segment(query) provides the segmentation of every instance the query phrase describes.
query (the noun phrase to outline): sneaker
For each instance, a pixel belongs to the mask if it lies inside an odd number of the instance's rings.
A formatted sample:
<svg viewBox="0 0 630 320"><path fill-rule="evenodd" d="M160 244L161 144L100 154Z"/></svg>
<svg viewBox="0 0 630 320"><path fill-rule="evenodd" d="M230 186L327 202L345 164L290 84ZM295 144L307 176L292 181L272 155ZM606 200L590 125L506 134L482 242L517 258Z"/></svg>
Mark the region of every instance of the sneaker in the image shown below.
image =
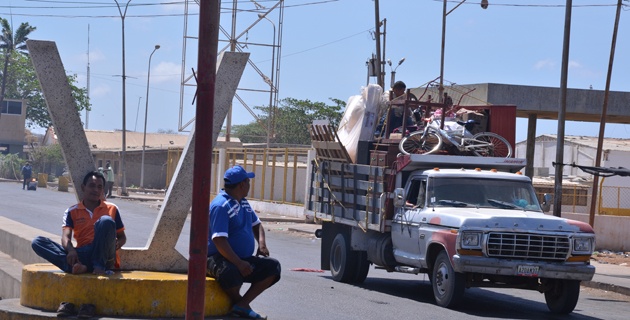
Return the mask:
<svg viewBox="0 0 630 320"><path fill-rule="evenodd" d="M267 317L259 314L250 309L245 308L234 305L231 311L232 316L249 319L267 319Z"/></svg>
<svg viewBox="0 0 630 320"><path fill-rule="evenodd" d="M95 305L91 304L82 304L78 312L78 313L77 317L80 318L85 319L90 318L94 316L96 310Z"/></svg>
<svg viewBox="0 0 630 320"><path fill-rule="evenodd" d="M57 310L57 317L68 317L73 316L77 314L76 308L74 304L69 302L61 302Z"/></svg>

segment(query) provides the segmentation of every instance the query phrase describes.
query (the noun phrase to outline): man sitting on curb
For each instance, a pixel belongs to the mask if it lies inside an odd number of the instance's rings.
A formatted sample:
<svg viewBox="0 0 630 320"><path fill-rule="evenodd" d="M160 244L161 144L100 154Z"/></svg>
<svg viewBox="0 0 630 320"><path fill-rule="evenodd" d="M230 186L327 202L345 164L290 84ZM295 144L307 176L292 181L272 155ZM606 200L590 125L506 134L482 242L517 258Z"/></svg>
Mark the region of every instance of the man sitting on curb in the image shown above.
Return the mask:
<svg viewBox="0 0 630 320"><path fill-rule="evenodd" d="M281 274L281 266L277 260L269 257L269 250L267 249L264 230L259 219L245 198L250 190L250 180L255 176L253 172L246 172L241 166L235 166L226 171L224 177L224 188L210 204L210 219L208 249L207 274L216 279L233 303L232 312L234 316L252 319L267 319L251 309L250 304L255 298L278 281ZM244 295L240 296L240 288L245 281L252 284ZM252 257L255 247L258 241L258 249L256 255Z"/></svg>
<svg viewBox="0 0 630 320"><path fill-rule="evenodd" d="M81 187L83 198L81 202L68 208L63 216L61 245L48 238L38 236L32 242L32 248L40 256L67 273L78 274L89 272L96 274L112 274L115 267L119 267L119 262L116 258L116 250L120 249L126 242L126 237L123 224L117 206L111 203L103 201L105 180L104 176L96 170L87 174L84 178ZM72 242L73 232L77 244L75 249Z"/></svg>

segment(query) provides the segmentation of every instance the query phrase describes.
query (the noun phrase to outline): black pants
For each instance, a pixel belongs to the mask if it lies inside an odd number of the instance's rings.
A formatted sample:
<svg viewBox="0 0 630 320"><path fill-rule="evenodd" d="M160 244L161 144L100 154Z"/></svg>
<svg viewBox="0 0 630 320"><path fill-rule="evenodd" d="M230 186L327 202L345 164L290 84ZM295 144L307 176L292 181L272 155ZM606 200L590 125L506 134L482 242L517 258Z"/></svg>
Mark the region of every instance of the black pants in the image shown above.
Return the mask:
<svg viewBox="0 0 630 320"><path fill-rule="evenodd" d="M105 194L106 192L106 197L108 198L112 196L112 191L114 182L112 181L107 181L106 185Z"/></svg>
<svg viewBox="0 0 630 320"><path fill-rule="evenodd" d="M23 181L23 190L27 188L28 186L29 181L30 183L31 177L31 176L24 176Z"/></svg>

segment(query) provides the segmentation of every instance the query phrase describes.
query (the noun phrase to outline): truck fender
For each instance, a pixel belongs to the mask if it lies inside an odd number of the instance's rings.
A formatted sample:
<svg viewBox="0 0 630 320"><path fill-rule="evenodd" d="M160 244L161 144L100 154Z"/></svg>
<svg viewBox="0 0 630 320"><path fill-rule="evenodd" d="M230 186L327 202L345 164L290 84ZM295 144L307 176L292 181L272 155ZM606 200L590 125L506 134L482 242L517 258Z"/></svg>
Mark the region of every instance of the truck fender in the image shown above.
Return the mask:
<svg viewBox="0 0 630 320"><path fill-rule="evenodd" d="M428 268L431 270L434 264L436 258L440 251L445 250L447 253L451 261L451 264L453 264L453 257L456 253L456 249L457 233L451 232L451 229L445 229L433 233L429 242L427 250L427 254L426 259Z"/></svg>

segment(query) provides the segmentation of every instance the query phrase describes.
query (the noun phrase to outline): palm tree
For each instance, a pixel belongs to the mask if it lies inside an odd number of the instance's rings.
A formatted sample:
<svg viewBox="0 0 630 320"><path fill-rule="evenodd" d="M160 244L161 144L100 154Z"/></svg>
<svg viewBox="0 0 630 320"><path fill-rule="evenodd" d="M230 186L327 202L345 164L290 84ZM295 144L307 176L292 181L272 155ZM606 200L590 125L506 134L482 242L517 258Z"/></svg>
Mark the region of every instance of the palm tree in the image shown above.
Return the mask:
<svg viewBox="0 0 630 320"><path fill-rule="evenodd" d="M4 52L4 62L0 92L0 106L3 103L5 94L6 83L8 76L8 67L12 53L16 51L23 54L28 54L26 43L29 34L37 29L35 27L31 26L27 23L21 23L14 35L12 29L7 19L0 18L0 25L3 27L0 35L0 47Z"/></svg>

